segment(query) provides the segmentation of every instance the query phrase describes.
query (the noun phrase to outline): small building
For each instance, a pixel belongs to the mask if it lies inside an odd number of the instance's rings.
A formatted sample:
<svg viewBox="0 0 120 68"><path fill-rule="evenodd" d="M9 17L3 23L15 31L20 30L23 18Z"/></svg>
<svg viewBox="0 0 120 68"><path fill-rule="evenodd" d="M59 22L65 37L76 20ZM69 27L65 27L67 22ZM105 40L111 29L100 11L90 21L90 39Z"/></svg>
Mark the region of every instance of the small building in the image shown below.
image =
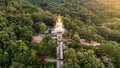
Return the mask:
<svg viewBox="0 0 120 68"><path fill-rule="evenodd" d="M32 42L34 42L38 43L42 42L43 38L38 36L33 36L32 38Z"/></svg>
<svg viewBox="0 0 120 68"><path fill-rule="evenodd" d="M80 44L88 46L93 45L95 47L99 46L100 44L100 43L93 41L87 42L87 40L85 39L81 39L80 42Z"/></svg>

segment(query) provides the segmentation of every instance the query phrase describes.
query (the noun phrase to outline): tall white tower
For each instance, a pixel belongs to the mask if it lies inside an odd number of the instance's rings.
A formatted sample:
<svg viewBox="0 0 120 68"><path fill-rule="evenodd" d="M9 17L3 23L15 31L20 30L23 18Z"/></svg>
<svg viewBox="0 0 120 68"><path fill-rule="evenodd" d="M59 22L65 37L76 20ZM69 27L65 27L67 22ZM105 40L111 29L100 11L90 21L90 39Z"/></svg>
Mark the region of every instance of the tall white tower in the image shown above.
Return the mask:
<svg viewBox="0 0 120 68"><path fill-rule="evenodd" d="M58 15L54 28L52 33L55 34L56 38L57 36L58 41L58 45L56 51L57 49L56 53L57 51L57 59L63 59L63 45L62 36L64 33L64 28L62 18L60 15Z"/></svg>

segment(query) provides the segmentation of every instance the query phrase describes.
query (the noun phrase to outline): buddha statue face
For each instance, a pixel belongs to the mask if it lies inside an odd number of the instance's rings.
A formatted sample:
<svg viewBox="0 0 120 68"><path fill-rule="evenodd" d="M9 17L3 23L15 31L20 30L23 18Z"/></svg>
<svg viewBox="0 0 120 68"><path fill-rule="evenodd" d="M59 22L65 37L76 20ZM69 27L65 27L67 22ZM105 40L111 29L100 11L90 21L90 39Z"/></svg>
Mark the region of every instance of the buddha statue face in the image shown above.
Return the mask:
<svg viewBox="0 0 120 68"><path fill-rule="evenodd" d="M61 19L58 19L58 23L61 23Z"/></svg>

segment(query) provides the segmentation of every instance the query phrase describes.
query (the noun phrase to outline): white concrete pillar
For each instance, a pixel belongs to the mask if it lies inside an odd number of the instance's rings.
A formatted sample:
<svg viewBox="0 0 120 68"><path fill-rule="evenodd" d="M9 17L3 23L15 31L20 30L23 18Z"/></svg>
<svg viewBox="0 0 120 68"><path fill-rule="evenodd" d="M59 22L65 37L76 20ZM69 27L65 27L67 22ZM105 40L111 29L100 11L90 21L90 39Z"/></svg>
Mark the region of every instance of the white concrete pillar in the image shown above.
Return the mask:
<svg viewBox="0 0 120 68"><path fill-rule="evenodd" d="M62 41L60 44L60 59L63 59L63 45L62 47L63 43Z"/></svg>
<svg viewBox="0 0 120 68"><path fill-rule="evenodd" d="M57 61L56 64L56 68L63 68L61 66L63 65L63 61Z"/></svg>

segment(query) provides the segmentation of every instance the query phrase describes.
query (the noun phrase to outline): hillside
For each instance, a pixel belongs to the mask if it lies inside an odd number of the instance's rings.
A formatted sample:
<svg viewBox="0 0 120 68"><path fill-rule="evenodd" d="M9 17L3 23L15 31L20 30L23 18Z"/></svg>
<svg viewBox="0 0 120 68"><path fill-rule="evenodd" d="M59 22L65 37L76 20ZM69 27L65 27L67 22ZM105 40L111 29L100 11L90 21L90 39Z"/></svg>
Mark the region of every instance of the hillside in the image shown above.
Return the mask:
<svg viewBox="0 0 120 68"><path fill-rule="evenodd" d="M58 0L60 1L54 0L37 0L35 1L31 0L27 0L29 1L35 5L39 6L45 10L49 10L51 12L57 14L55 13L60 14L61 14L65 16L65 15L69 15L74 18L75 16L75 18L77 17L81 19L82 20L86 20L90 18L92 20L92 22L94 22L92 19L95 17L99 18L100 19L102 18L103 19L107 17L113 17L113 16L117 17L118 15L118 18L120 14L118 12L120 6L119 3L120 1L118 0L117 1L111 0L107 1L109 0L103 0L105 1L101 0L88 0L90 1L86 0L74 0L76 1L72 0L67 1L69 0Z"/></svg>
<svg viewBox="0 0 120 68"><path fill-rule="evenodd" d="M62 16L65 31L63 35L64 40L63 41L67 49L64 50L64 57L63 62L64 60L63 68L120 68L120 37L120 12L119 14L120 8L120 0L114 1L116 0L62 0L25 0L0 0L0 68L17 68L15 67L24 68L56 68L56 63L52 62L47 62L43 60L46 58L56 58L56 47L58 46L57 41L60 41L52 38L52 34L50 32L46 33L48 27L53 27L55 24L56 19L59 14ZM89 42L94 41L100 44L100 46L94 47L93 45L87 46L84 45L80 43L80 40L84 40L85 39L89 44ZM44 37L40 43L36 43L32 41L33 36L40 35L40 34L44 35Z"/></svg>
<svg viewBox="0 0 120 68"><path fill-rule="evenodd" d="M0 68L6 68L4 67L11 68L17 68L15 67L24 68L36 68L50 66L52 67L54 64L55 63L50 63L42 61L40 60L42 60L42 56L52 54L49 52L53 51L51 52L54 54L53 52L56 49L54 49L57 44L55 44L54 40L50 41L49 35L47 36L45 36L49 38L48 40L47 38L47 43L39 43L41 44L31 42L32 36L33 36L38 33L42 33L45 34L46 28L46 24L48 25L53 23L53 15L49 11L45 11L38 7L34 6L27 1L22 0L16 1L12 0L10 1L6 1L6 3L4 0L0 1L1 5L0 3ZM44 51L47 49L53 49L50 51L48 52ZM54 46L50 47L50 42L52 46L53 45ZM40 49L43 48L44 47L44 49ZM41 46L42 45L43 45L45 46ZM39 57L40 55L41 57ZM44 23L45 22L47 23ZM49 47L46 47L47 46Z"/></svg>
<svg viewBox="0 0 120 68"><path fill-rule="evenodd" d="M54 14L59 14L63 15L65 20L64 21L65 28L70 32L71 31L73 32L71 33L78 32L80 36L81 35L82 38L85 38L89 40L90 39L92 39L99 42L96 38L93 38L97 36L97 37L106 39L107 40L111 40L119 42L120 36L116 36L120 34L120 33L113 29L117 29L115 28L118 27L119 27L119 21L114 19L115 18L119 18L120 15L119 10L120 12L119 6L120 8L119 1L119 0L118 1L110 0L109 1L107 0L102 1L104 0L99 1L101 0L74 0L76 1L70 0L71 1L65 0L59 0L61 1L53 0L37 0L35 1L31 0L27 0L33 4L38 6L42 8L43 10L48 11ZM100 29L98 28L102 28L106 31L105 32L99 31ZM112 25L114 26L112 29L111 26L110 25L114 24L113 23L113 22L117 24ZM104 24L109 24L110 27L107 27L107 25ZM117 28L118 31L119 31L119 28ZM117 33L117 35L113 34L116 33ZM104 28L102 27L105 26ZM110 29L110 34L109 32ZM89 32L89 36L88 34ZM88 31L85 31L86 30ZM105 33L107 34L104 34ZM93 36L94 35L96 36ZM106 36L107 35L109 36Z"/></svg>

